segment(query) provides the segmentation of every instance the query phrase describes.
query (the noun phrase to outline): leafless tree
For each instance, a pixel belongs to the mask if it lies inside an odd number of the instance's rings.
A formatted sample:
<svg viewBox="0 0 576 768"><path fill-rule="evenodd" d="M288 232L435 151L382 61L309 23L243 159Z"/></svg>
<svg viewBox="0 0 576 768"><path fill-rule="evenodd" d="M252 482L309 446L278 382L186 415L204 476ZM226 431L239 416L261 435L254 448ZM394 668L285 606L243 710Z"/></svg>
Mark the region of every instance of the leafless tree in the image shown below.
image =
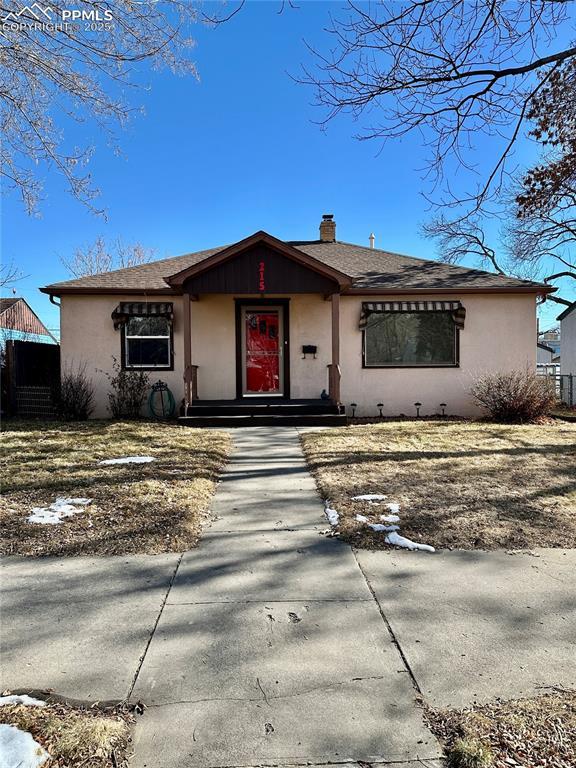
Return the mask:
<svg viewBox="0 0 576 768"><path fill-rule="evenodd" d="M63 125L68 119L80 122L93 120L113 138L113 129L123 125L135 109L127 93L135 88L132 73L145 59L179 73L197 74L189 53L193 43L189 28L197 17L195 4L186 0L143 1L129 0L77 0L72 4L58 0L28 4L15 0L0 0L0 121L3 138L0 157L3 187L16 189L29 213L37 210L42 184L39 172L54 168L63 176L72 194L95 211L101 212L94 203L98 193L89 170L92 148L71 146L62 136ZM82 18L70 18L71 7Z"/></svg>
<svg viewBox="0 0 576 768"><path fill-rule="evenodd" d="M302 79L315 86L319 103L325 107L326 122L345 110L364 122L359 139L395 139L419 130L427 149L426 171L433 188L426 194L438 213L423 229L437 241L442 258L454 263L473 253L492 270L553 281L574 277L576 156L576 43L576 27L572 4L550 0L520 0L506 3L495 0L407 0L401 4L382 0L365 5L351 1L345 18L334 19L330 30L335 45L329 54L318 54L318 67ZM521 171L513 154L519 139L529 137L538 143L542 157L534 167ZM486 221L501 221L501 236L495 244L486 237ZM482 147L483 163L479 168L474 153Z"/></svg>
<svg viewBox="0 0 576 768"><path fill-rule="evenodd" d="M138 243L127 245L117 238L109 247L103 237L98 237L93 244L85 247L77 248L70 258L62 258L61 261L71 275L75 277L104 273L118 269L136 266L151 261L154 251L146 248Z"/></svg>
<svg viewBox="0 0 576 768"><path fill-rule="evenodd" d="M334 20L330 29L335 44L329 55L316 52L318 68L306 71L303 80L315 86L319 103L327 108L326 122L344 110L371 121L359 134L360 138L394 139L416 130L420 131L428 148L428 170L435 185L435 202L465 207L466 215L473 215L508 185L508 173L515 171L513 153L518 137L528 134L535 107L565 63L576 61L576 45L557 41L561 30L576 37L571 4L549 0L520 0L511 3L494 0L409 0L399 3L381 0L366 5L349 2L347 17ZM473 152L485 137L484 152L493 152L486 172L479 173ZM464 191L451 188L456 169L477 175Z"/></svg>

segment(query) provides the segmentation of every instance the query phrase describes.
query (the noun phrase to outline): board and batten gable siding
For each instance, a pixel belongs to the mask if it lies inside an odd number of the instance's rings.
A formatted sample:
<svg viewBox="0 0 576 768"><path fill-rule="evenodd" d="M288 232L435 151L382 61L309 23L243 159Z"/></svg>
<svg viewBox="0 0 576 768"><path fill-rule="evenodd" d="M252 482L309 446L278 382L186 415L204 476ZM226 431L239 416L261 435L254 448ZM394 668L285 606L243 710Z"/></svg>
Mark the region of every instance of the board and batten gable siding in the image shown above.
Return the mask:
<svg viewBox="0 0 576 768"><path fill-rule="evenodd" d="M384 415L393 416L403 413L414 415L414 401L422 402L422 414L438 413L441 401L447 403L447 413L473 417L480 413L467 392L475 377L484 373L536 366L536 302L534 294L453 294L430 295L405 295L401 300L460 300L466 309L466 324L460 335L460 366L456 368L387 368L371 369L362 367L362 334L358 326L362 301L396 301L398 296L341 296L341 394L343 404L358 403L357 416L374 416L378 414L377 403L384 403ZM120 359L121 332L114 329L110 314L120 301L141 301L142 295L63 295L61 301L61 344L63 365L87 362L87 372L94 382L96 398L94 417L108 417L107 403L108 381L102 371L111 371L112 355ZM233 399L236 394L236 359L235 298L251 298L247 295L207 294L191 304L192 327L191 331L192 363L198 366L198 391L201 399ZM331 362L331 303L319 294L299 294L290 296L290 357L292 398L318 398L322 389L328 389L327 365ZM183 393L183 321L182 296L170 296L174 306L174 371L149 371L151 381L166 380L179 406ZM317 358L302 358L302 345L317 345ZM272 305L275 296L265 295Z"/></svg>
<svg viewBox="0 0 576 768"><path fill-rule="evenodd" d="M317 293L327 294L339 289L338 285L331 279L302 265L263 245L257 245L189 279L184 282L184 290L191 294L245 294L265 293L266 297L282 292L286 295Z"/></svg>

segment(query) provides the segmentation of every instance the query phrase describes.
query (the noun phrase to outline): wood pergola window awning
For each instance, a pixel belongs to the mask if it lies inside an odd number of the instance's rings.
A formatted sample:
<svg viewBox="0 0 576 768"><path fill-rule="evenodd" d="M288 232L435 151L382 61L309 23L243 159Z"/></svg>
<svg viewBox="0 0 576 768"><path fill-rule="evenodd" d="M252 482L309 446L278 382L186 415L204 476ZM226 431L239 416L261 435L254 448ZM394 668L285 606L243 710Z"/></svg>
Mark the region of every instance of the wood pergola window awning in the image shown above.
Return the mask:
<svg viewBox="0 0 576 768"><path fill-rule="evenodd" d="M165 317L172 322L174 314L172 302L120 302L111 315L116 331L132 317Z"/></svg>
<svg viewBox="0 0 576 768"><path fill-rule="evenodd" d="M406 313L429 312L450 312L455 325L461 331L464 327L466 314L466 310L460 301L388 301L386 302L363 302L360 316L359 327L362 331L365 329L370 315L374 313L386 313L399 312Z"/></svg>

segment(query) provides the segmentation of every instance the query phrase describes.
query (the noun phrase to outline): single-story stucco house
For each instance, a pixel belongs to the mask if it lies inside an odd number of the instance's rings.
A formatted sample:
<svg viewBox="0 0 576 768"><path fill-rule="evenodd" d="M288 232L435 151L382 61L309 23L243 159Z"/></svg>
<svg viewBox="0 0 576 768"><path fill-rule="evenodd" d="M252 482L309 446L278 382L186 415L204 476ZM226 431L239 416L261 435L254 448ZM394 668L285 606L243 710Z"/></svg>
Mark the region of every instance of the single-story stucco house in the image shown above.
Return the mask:
<svg viewBox="0 0 576 768"><path fill-rule="evenodd" d="M333 215L323 216L318 240L283 241L261 231L233 244L47 286L42 291L61 300L61 347L63 364L86 363L96 389L97 417L107 416L108 381L103 372L111 370L113 355L127 368L150 371L151 381L163 379L194 424L198 416L253 414L330 415L336 418L354 403L357 416L415 414L415 403L421 403L421 415L445 412L465 416L479 413L468 392L474 377L485 372L536 367L536 300L554 289L546 285L338 241Z"/></svg>

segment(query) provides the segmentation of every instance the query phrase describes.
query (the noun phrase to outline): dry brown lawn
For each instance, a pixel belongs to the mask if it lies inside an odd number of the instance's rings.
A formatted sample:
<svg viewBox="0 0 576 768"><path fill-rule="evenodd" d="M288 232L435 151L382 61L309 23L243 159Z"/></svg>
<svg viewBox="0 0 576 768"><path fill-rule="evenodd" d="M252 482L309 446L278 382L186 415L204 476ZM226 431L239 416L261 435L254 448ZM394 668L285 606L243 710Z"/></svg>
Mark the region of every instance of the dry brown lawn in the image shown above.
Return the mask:
<svg viewBox="0 0 576 768"><path fill-rule="evenodd" d="M229 438L225 433L199 430L164 423L91 421L76 423L7 422L4 427L0 455L3 483L3 497L0 503L0 553L38 556L53 555L151 553L182 551L197 544L217 478L230 450ZM85 497L93 500L83 511L55 525L31 523L26 520L33 507L48 507L59 497ZM146 464L98 465L102 459L141 455L156 457L154 461Z"/></svg>
<svg viewBox="0 0 576 768"><path fill-rule="evenodd" d="M355 521L357 512L369 516L371 522L379 522L378 515L389 512L383 506L351 501L351 496L371 493L388 495L386 501L400 503L400 534L439 548L476 549L519 549L537 547L576 547L576 425L555 420L544 424L504 425L482 421L393 421L307 433L302 436L303 447L322 494L340 514L340 535L358 547L385 548L384 533L372 532L366 525Z"/></svg>
<svg viewBox="0 0 576 768"><path fill-rule="evenodd" d="M21 730L31 733L32 737L49 753L50 759L42 765L47 768L126 768L131 754L131 727L134 717L123 707L80 707L49 701L45 707L17 705L0 707L0 723L16 726Z"/></svg>
<svg viewBox="0 0 576 768"><path fill-rule="evenodd" d="M576 691L556 691L541 696L504 702L498 701L485 705L462 710L425 710L425 716L431 728L444 747L450 768L534 768L539 765L551 768L573 768L576 764Z"/></svg>

